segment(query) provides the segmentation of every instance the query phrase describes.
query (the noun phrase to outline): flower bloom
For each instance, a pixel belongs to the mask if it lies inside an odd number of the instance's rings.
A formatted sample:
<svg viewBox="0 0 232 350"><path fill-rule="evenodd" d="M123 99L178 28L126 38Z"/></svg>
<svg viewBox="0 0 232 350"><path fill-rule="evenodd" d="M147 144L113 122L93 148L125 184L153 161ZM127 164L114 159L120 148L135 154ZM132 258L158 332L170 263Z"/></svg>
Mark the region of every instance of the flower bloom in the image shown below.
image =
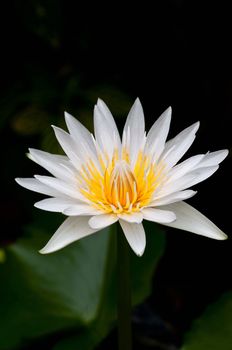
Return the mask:
<svg viewBox="0 0 232 350"><path fill-rule="evenodd" d="M198 122L185 129L174 138L166 142L171 120L171 108L167 109L153 125L146 136L143 110L139 99L136 100L128 115L121 139L113 117L105 103L99 99L94 109L94 136L77 120L69 114L65 112L65 119L69 133L53 125L56 137L66 155L55 155L35 149L29 149L29 158L48 170L54 177L36 175L32 178L17 178L16 181L23 187L50 197L35 203L35 207L49 211L60 212L68 216L40 253L50 253L56 251L77 240L119 221L128 242L136 254L141 256L145 250L146 239L142 221L145 219L212 238L222 240L228 237L206 217L184 201L196 194L190 187L204 180L210 176L218 169L218 165L228 154L228 150L222 150L210 153L196 155L178 164L178 162L190 147L194 140L199 126Z"/></svg>

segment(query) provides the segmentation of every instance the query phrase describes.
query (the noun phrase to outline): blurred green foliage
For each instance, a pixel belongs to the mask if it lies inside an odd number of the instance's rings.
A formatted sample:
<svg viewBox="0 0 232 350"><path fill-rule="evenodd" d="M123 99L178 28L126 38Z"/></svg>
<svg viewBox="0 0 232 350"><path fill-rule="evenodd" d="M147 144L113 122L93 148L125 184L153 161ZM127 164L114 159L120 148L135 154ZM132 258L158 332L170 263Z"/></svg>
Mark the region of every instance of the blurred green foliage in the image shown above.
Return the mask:
<svg viewBox="0 0 232 350"><path fill-rule="evenodd" d="M0 249L0 263L4 263L5 261L5 251L2 249Z"/></svg>
<svg viewBox="0 0 232 350"><path fill-rule="evenodd" d="M87 350L94 349L96 344L105 337L115 324L116 316L115 251L115 236L114 227L105 230L81 240L58 252L45 256L41 255L37 252L46 242L49 236L55 228L55 221L60 221L60 216L53 215L56 220L50 221L49 216L54 214L45 213L38 216L38 220L32 225L26 229L25 237L8 247L5 251L5 260L0 266L1 287L0 292L1 307L0 330L0 350L18 349L23 345L32 344L46 339L46 344L52 343L53 349L70 349L79 348ZM144 257L140 259L132 253L132 278L133 304L137 304L150 294L151 280L158 261L163 252L165 241L163 235L154 224L152 228L147 227L148 231L147 238L148 242Z"/></svg>
<svg viewBox="0 0 232 350"><path fill-rule="evenodd" d="M232 293L227 293L217 302L209 306L206 310L201 317L194 321L190 331L187 333L182 350L231 350L232 346Z"/></svg>

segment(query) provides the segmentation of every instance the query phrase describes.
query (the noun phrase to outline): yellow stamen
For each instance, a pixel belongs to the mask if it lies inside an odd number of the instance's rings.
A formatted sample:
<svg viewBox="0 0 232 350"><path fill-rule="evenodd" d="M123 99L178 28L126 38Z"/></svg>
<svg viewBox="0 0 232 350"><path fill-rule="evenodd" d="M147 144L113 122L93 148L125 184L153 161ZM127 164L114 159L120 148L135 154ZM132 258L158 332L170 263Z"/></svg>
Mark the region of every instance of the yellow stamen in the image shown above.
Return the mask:
<svg viewBox="0 0 232 350"><path fill-rule="evenodd" d="M130 166L129 152L125 149L122 150L120 157L117 148L114 152L111 161L106 153L104 156L107 162L100 161L101 171L98 170L98 168L91 159L83 166L78 178L79 188L83 196L89 200L94 207L105 213L128 213L140 211L142 207L148 205L152 200L154 192L164 179L164 165L156 164L152 161L150 157L139 152L133 170ZM101 154L98 158L102 160Z"/></svg>

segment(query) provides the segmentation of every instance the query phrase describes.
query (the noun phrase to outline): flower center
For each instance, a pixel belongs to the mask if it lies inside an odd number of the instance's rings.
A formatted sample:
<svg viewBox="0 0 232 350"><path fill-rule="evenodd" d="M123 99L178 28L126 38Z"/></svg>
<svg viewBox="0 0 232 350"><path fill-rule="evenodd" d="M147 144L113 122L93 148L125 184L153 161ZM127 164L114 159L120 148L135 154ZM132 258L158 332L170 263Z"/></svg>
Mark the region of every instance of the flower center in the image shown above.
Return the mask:
<svg viewBox="0 0 232 350"><path fill-rule="evenodd" d="M113 211L117 211L118 208L120 212L121 211L130 211L137 200L138 195L137 192L137 185L136 180L129 166L125 160L121 160L116 163L114 168L110 174L107 170L104 177L105 189L105 194L108 201L112 206Z"/></svg>
<svg viewBox="0 0 232 350"><path fill-rule="evenodd" d="M131 170L130 161L126 152L123 153L121 159L119 159L118 152L115 152L110 162L109 160L105 166L103 162L101 162L101 169L100 171L90 159L87 164L82 166L82 171L78 177L79 189L83 196L89 200L94 207L106 213L120 213L124 212L128 213L138 211L145 206L149 204L152 200L154 192L163 180L163 167L155 164L146 156L142 152L138 155L137 160L133 169Z"/></svg>

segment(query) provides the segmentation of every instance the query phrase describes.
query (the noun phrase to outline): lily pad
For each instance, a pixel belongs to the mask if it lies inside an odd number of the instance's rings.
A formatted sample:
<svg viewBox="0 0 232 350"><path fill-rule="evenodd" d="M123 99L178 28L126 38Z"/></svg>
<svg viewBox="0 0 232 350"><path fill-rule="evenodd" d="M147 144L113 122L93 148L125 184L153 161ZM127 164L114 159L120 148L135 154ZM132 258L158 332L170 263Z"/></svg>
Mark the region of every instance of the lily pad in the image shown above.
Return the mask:
<svg viewBox="0 0 232 350"><path fill-rule="evenodd" d="M114 228L111 227L79 241L58 252L45 256L38 253L39 249L46 243L50 229L34 225L27 232L26 237L12 245L6 250L5 260L0 266L1 287L0 292L1 307L0 330L0 348L4 350L17 349L23 345L36 343L43 338L47 339L54 338L52 349L73 349L74 344L84 350L93 349L97 343L106 336L115 323L116 317L116 294L115 273L116 269L115 252L115 241ZM143 258L132 257L132 271L133 299L135 303L141 302L150 292L152 275L159 258L163 251L165 240L163 234L153 225L154 232L147 232L147 247Z"/></svg>

